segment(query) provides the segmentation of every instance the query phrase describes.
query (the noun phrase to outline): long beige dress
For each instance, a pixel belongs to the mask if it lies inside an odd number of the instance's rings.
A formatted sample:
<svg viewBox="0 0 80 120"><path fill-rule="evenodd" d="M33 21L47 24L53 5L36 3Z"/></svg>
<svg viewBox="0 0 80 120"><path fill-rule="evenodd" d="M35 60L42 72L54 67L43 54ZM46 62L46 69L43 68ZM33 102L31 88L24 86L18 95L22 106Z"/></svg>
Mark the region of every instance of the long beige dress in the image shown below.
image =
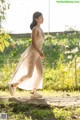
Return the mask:
<svg viewBox="0 0 80 120"><path fill-rule="evenodd" d="M38 89L42 89L43 82L42 75L42 67L41 58L39 54L36 50L32 44L25 50L25 51L22 55L20 60L17 66L11 79L9 83L10 84L18 82L23 76L28 75L29 77L29 79L25 79L23 82L18 85L18 87L22 89L31 90L35 88ZM39 33L37 37L36 44L37 48L41 51L43 42L44 41L44 37L42 33L41 29L37 28L39 29Z"/></svg>

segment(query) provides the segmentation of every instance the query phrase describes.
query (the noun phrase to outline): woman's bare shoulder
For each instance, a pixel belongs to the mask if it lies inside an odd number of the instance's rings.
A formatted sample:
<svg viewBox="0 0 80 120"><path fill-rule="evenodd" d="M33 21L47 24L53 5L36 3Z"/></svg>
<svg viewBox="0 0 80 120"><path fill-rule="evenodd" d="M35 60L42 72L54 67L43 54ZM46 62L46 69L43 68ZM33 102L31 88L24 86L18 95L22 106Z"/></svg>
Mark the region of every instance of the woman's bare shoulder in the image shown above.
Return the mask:
<svg viewBox="0 0 80 120"><path fill-rule="evenodd" d="M38 30L38 27L36 26L34 26L32 30Z"/></svg>
<svg viewBox="0 0 80 120"><path fill-rule="evenodd" d="M39 32L39 30L37 26L34 26L32 30L34 32Z"/></svg>

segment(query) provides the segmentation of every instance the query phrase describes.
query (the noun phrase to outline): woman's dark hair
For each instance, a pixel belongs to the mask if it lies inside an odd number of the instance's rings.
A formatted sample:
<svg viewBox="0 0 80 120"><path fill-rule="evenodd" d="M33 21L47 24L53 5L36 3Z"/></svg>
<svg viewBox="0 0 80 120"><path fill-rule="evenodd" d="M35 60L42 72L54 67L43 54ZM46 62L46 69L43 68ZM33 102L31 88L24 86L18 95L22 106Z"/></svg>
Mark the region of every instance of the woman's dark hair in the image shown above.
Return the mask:
<svg viewBox="0 0 80 120"><path fill-rule="evenodd" d="M37 23L35 19L36 19L42 15L42 13L40 12L35 12L33 15L33 20L31 24L30 23L30 27L31 31L33 27L36 26Z"/></svg>

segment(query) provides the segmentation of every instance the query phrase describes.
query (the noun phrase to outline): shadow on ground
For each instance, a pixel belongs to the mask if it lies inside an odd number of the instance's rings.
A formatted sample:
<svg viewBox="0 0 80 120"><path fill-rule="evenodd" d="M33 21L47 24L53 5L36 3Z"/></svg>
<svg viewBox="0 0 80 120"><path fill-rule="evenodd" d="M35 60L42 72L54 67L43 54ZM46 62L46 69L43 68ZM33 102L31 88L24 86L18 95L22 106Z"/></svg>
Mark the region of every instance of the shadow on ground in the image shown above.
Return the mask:
<svg viewBox="0 0 80 120"><path fill-rule="evenodd" d="M5 104L0 104L0 113L1 111L1 110L5 110L6 113L7 111L8 116L8 120L56 120L55 116L54 115L54 111L53 113L52 109L47 103L45 99L31 99L27 101L27 99L22 98L24 99L14 98L10 98L9 101L9 103L8 103L4 105Z"/></svg>

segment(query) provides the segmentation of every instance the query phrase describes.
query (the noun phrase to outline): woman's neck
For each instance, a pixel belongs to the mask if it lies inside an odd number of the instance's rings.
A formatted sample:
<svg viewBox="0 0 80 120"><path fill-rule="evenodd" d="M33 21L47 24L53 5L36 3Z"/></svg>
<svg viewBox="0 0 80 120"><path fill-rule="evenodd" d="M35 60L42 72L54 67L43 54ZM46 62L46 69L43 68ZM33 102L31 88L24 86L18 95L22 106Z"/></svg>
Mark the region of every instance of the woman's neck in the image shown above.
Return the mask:
<svg viewBox="0 0 80 120"><path fill-rule="evenodd" d="M38 22L37 26L40 27L40 24Z"/></svg>

